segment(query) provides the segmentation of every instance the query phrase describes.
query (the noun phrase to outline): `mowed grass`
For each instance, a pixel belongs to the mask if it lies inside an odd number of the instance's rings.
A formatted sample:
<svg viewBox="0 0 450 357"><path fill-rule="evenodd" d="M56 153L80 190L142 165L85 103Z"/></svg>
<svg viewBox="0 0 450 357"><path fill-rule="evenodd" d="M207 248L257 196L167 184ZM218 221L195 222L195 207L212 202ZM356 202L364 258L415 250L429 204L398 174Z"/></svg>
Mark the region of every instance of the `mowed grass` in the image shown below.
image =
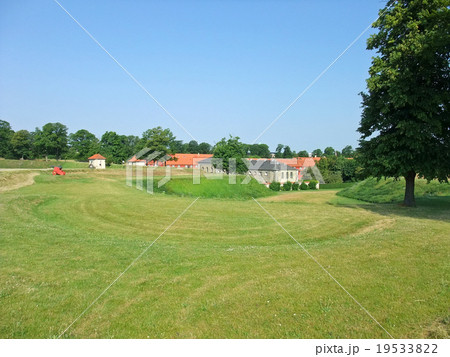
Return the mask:
<svg viewBox="0 0 450 357"><path fill-rule="evenodd" d="M387 338L386 333L252 200L221 200L200 198L149 249L62 337L69 338ZM49 338L59 336L105 289L147 247L193 202L194 198L163 194L150 195L125 185L124 172L75 172L59 178L45 171L36 177L34 185L2 193L0 197L0 338ZM412 210L393 205L377 205L337 196L334 190L284 193L258 200L395 338L448 337L448 332L450 203L440 197L425 200L420 208Z"/></svg>
<svg viewBox="0 0 450 357"><path fill-rule="evenodd" d="M355 198L369 202L380 203L386 203L399 202L403 201L405 190L405 181L403 178L396 180L392 178L388 178L379 180L375 178L369 178L365 180L352 185L339 192L339 195L351 198ZM415 184L415 194L416 198L440 196L450 196L450 183L440 183L436 180L428 182L427 180L421 179L416 179Z"/></svg>
<svg viewBox="0 0 450 357"><path fill-rule="evenodd" d="M82 168L89 168L88 162L80 162L72 160L47 160L49 161L41 160L20 160L0 159L0 169L3 168L14 169L18 168L27 169L43 169L50 168L53 166L61 166L65 169Z"/></svg>

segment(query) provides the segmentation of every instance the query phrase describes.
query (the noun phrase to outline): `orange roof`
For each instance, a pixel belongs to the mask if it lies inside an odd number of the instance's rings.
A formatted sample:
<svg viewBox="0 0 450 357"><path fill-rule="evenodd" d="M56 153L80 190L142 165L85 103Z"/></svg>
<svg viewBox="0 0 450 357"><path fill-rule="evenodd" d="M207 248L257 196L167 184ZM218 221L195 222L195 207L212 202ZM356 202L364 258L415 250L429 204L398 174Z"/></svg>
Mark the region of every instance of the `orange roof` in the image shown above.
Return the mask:
<svg viewBox="0 0 450 357"><path fill-rule="evenodd" d="M184 166L188 166L194 165L194 160L196 165L198 163L197 162L206 158L209 158L213 156L212 154L174 154L176 155L171 155L172 158L176 158L178 160L170 160L166 161L166 165Z"/></svg>
<svg viewBox="0 0 450 357"><path fill-rule="evenodd" d="M129 160L127 161L130 162L145 162L147 161L142 159L140 160L135 157L137 156L134 156Z"/></svg>
<svg viewBox="0 0 450 357"><path fill-rule="evenodd" d="M286 165L295 166L297 165L297 158L293 158L285 159L278 158L274 159L277 160L279 162L286 164Z"/></svg>
<svg viewBox="0 0 450 357"><path fill-rule="evenodd" d="M88 160L100 159L101 160L106 160L106 158L99 154L96 154L88 158Z"/></svg>

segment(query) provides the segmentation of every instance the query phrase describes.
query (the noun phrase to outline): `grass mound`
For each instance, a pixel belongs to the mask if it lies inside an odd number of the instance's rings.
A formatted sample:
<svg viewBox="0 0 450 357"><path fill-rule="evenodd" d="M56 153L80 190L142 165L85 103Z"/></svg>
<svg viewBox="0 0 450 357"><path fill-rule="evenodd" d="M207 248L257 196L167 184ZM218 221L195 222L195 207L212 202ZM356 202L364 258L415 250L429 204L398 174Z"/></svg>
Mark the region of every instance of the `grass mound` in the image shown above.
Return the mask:
<svg viewBox="0 0 450 357"><path fill-rule="evenodd" d="M378 181L376 178L369 178L365 180L342 190L338 194L338 195L350 198L376 203L389 203L402 201L404 197L405 185L405 180L403 179L396 180L392 178L382 179ZM416 198L434 196L450 196L450 184L446 183L440 183L437 181L428 182L422 179L417 179L415 185L415 194Z"/></svg>
<svg viewBox="0 0 450 357"><path fill-rule="evenodd" d="M275 194L275 193L253 179L247 184L241 184L245 177L239 175L236 179L236 184L230 184L227 177L212 179L201 178L200 184L194 184L192 177L177 177L173 178L163 186L159 188L157 186L157 180L154 181L154 192L161 192L181 196L185 196L209 198L249 199L269 196Z"/></svg>

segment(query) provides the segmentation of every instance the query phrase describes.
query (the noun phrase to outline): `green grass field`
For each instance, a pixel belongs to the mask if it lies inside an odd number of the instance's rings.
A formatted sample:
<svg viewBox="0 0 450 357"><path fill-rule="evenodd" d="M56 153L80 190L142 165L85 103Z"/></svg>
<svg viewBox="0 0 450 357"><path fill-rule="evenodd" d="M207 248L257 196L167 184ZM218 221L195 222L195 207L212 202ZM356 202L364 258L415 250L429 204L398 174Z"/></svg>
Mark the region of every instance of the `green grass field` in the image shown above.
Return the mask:
<svg viewBox="0 0 450 357"><path fill-rule="evenodd" d="M199 198L148 250L84 315L79 318L62 337L68 338L388 338L385 332L252 200ZM147 247L193 202L194 198L158 193L153 195L125 186L124 170L86 171L74 171L62 177L44 171L34 178L35 184L0 193L0 338L51 338L59 336L105 289ZM421 198L419 208L407 209L394 204L373 204L338 196L334 190L281 193L258 200L379 322L395 338L449 337L449 263L450 201L448 197ZM0 185L16 184L17 179L10 172Z"/></svg>
<svg viewBox="0 0 450 357"><path fill-rule="evenodd" d="M378 180L375 178L367 178L369 179L353 184L339 192L339 195L351 198L355 198L369 202L378 203L385 203L402 202L405 194L405 181L403 178L397 180L390 178ZM416 179L415 186L415 194L416 198L443 196L450 196L450 183L440 183L436 180L428 182L423 179Z"/></svg>
<svg viewBox="0 0 450 357"><path fill-rule="evenodd" d="M43 169L50 168L53 166L61 166L65 169L79 169L84 168L88 169L90 165L86 162L80 162L72 160L47 160L49 161L41 160L18 160L0 159L0 169L5 169L3 168L12 169L18 168L25 169Z"/></svg>

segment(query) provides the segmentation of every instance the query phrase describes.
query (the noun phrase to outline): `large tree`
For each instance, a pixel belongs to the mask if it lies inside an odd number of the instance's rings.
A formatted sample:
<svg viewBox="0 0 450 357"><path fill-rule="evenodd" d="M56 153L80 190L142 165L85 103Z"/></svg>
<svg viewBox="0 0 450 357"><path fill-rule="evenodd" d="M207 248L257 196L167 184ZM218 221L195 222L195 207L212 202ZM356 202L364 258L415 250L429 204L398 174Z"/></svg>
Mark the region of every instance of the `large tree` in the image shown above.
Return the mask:
<svg viewBox="0 0 450 357"><path fill-rule="evenodd" d="M156 152L161 153L155 159L160 159L168 154L175 154L172 150L174 147L175 137L172 132L168 129L164 129L159 126L152 129L149 129L143 133L142 138L143 143L144 141L144 147L149 148L151 153Z"/></svg>
<svg viewBox="0 0 450 357"><path fill-rule="evenodd" d="M48 123L43 126L42 129L36 128L36 130L33 134L34 144L36 147L38 152L42 154L46 157L51 156L55 157L56 159L60 159L62 154L67 150L68 137L67 130L68 130L66 126L58 122L56 123Z"/></svg>
<svg viewBox="0 0 450 357"><path fill-rule="evenodd" d="M95 136L95 135L84 129L81 129L76 132L69 135L69 144L71 153L73 158L84 161L87 161L88 157L98 152L99 150L99 140Z"/></svg>
<svg viewBox="0 0 450 357"><path fill-rule="evenodd" d="M293 157L293 153L290 148L289 146L285 146L283 152L283 158L291 158Z"/></svg>
<svg viewBox="0 0 450 357"><path fill-rule="evenodd" d="M324 150L324 155L327 157L335 156L336 154L336 152L334 148L332 147L326 147Z"/></svg>
<svg viewBox="0 0 450 357"><path fill-rule="evenodd" d="M307 150L302 150L298 152L298 156L301 157L309 157L309 154Z"/></svg>
<svg viewBox="0 0 450 357"><path fill-rule="evenodd" d="M10 124L6 121L0 120L0 157L8 157L12 154L11 145L10 141L14 133L14 132L11 128Z"/></svg>
<svg viewBox="0 0 450 357"><path fill-rule="evenodd" d="M230 159L236 160L236 172L242 174L248 171L247 166L244 161L247 153L247 145L246 145L239 141L240 137L234 137L230 135L228 140L224 138L216 144L213 151L214 155L214 158L218 158L222 159L222 169L229 173L231 170L230 163Z"/></svg>
<svg viewBox="0 0 450 357"><path fill-rule="evenodd" d="M26 130L19 130L12 135L11 142L12 150L14 154L15 158L28 159L32 158L32 137L30 133Z"/></svg>
<svg viewBox="0 0 450 357"><path fill-rule="evenodd" d="M361 160L365 169L365 173L379 178L383 176L398 177L404 176L406 181L404 205L415 206L414 189L416 175L431 179L447 180L450 171L450 122L448 108L450 99L449 76L450 22L449 0L390 0L380 12L380 17L373 25L379 31L370 37L367 43L367 49L377 51L377 56L373 58L367 82L368 93L361 93L363 110L360 126L358 130L361 134L360 147Z"/></svg>
<svg viewBox="0 0 450 357"><path fill-rule="evenodd" d="M205 142L203 142L199 144L198 148L198 152L201 154L210 154L211 150L211 145Z"/></svg>

